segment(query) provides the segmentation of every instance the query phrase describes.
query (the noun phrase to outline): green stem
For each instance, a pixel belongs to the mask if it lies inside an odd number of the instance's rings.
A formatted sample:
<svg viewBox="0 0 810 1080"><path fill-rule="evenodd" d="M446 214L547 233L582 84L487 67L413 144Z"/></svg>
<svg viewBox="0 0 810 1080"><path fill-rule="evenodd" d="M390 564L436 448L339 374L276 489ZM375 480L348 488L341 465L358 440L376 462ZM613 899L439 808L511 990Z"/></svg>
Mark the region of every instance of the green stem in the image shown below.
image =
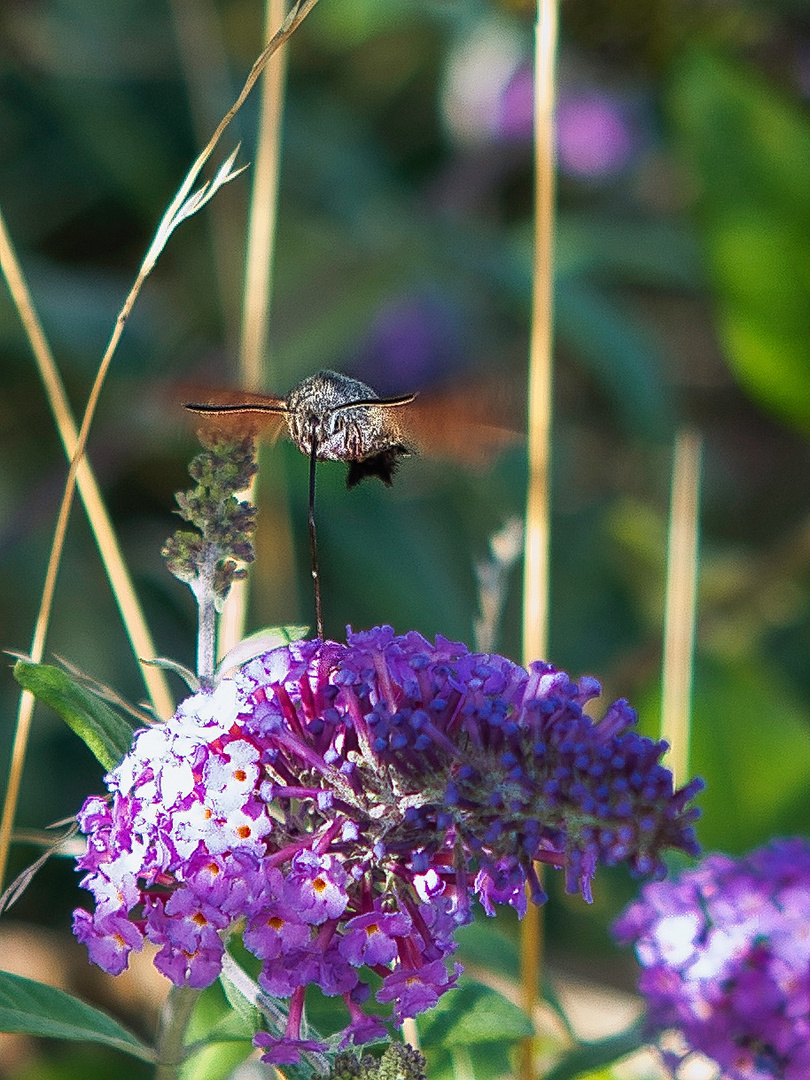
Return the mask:
<svg viewBox="0 0 810 1080"><path fill-rule="evenodd" d="M215 651L217 614L214 587L214 575L218 552L211 544L211 550L205 560L194 588L195 596L198 606L198 629L197 672L202 688L209 688L213 686L215 666Z"/></svg>
<svg viewBox="0 0 810 1080"><path fill-rule="evenodd" d="M162 1011L157 1042L157 1063L155 1073L155 1080L177 1080L185 1055L184 1047L186 1034L192 1013L201 991L184 986L172 986Z"/></svg>

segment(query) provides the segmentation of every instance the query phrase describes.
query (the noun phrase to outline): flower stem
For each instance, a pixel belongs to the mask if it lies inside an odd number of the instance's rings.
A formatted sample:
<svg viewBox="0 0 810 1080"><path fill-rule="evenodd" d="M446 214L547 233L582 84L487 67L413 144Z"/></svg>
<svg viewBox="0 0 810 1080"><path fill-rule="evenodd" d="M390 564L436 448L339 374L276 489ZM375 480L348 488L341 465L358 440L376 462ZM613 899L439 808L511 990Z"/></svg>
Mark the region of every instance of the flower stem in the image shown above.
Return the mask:
<svg viewBox="0 0 810 1080"><path fill-rule="evenodd" d="M216 656L215 651L217 615L214 585L214 575L218 553L213 546L200 572L200 579L194 590L198 605L198 627L197 672L202 687L213 687Z"/></svg>
<svg viewBox="0 0 810 1080"><path fill-rule="evenodd" d="M157 1043L157 1063L155 1073L155 1080L174 1080L179 1076L185 1053L184 1048L186 1034L193 1010L201 991L184 986L173 986L170 990L161 1014Z"/></svg>

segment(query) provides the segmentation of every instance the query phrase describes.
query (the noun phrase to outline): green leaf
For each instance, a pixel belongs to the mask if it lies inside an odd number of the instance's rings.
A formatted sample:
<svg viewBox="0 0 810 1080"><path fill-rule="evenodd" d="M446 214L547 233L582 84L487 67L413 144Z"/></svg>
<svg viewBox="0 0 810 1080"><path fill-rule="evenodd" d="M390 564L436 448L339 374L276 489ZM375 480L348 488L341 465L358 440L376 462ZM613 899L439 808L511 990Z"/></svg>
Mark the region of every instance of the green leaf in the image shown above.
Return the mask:
<svg viewBox="0 0 810 1080"><path fill-rule="evenodd" d="M496 920L478 913L474 922L460 928L455 935L458 945L458 956L468 973L472 967L497 972L500 978L512 980L516 986L520 979L520 956L517 941L510 938L503 931Z"/></svg>
<svg viewBox="0 0 810 1080"><path fill-rule="evenodd" d="M673 429L673 418L659 346L653 335L616 296L582 277L569 277L559 282L555 290L555 320L561 341L572 350L598 383L604 394L610 399L628 430L645 433L656 439L666 440Z"/></svg>
<svg viewBox="0 0 810 1080"><path fill-rule="evenodd" d="M0 1031L76 1041L90 1041L112 1047L146 1062L152 1062L156 1059L153 1050L109 1016L61 990L0 970Z"/></svg>
<svg viewBox="0 0 810 1080"><path fill-rule="evenodd" d="M741 854L777 835L789 835L806 830L806 808L810 794L810 715L805 701L795 692L778 666L768 664L760 654L727 660L699 654L695 670L691 732L690 775L702 776L707 785L695 801L703 813L696 826L698 839L707 851L720 850L730 854ZM661 698L658 686L646 697L636 695L642 733L656 737ZM778 761L778 769L767 766Z"/></svg>
<svg viewBox="0 0 810 1080"><path fill-rule="evenodd" d="M420 1026L425 1045L447 1048L471 1046L475 1044L514 1042L533 1034L532 1024L526 1014L495 991L474 982L466 982L451 994L447 1003L442 1002L423 1017Z"/></svg>
<svg viewBox="0 0 810 1080"><path fill-rule="evenodd" d="M354 0L348 7L334 9L326 4L319 14L323 17L312 24L311 32L321 47L333 52L355 47L359 44L386 31L390 31L403 23L411 12L409 3L404 0L389 0L384 5L372 0Z"/></svg>
<svg viewBox="0 0 810 1080"><path fill-rule="evenodd" d="M807 182L810 171L810 122L805 111L785 98L752 71L704 52L694 52L679 67L670 94L671 112L697 181L699 218L716 305L718 328L730 366L742 385L763 405L798 428L810 432L810 205Z"/></svg>
<svg viewBox="0 0 810 1080"><path fill-rule="evenodd" d="M594 1042L582 1043L569 1052L546 1076L544 1080L574 1080L578 1077L587 1076L616 1062L643 1047L647 1042L644 1031L644 1021L640 1020L625 1031Z"/></svg>
<svg viewBox="0 0 810 1080"><path fill-rule="evenodd" d="M309 626L297 625L288 625L265 628L246 637L236 644L219 663L217 670L217 680L235 667L243 665L255 657L304 638L309 631Z"/></svg>
<svg viewBox="0 0 810 1080"><path fill-rule="evenodd" d="M226 989L226 984L231 985L222 974L219 981L206 988L198 997L186 1035L186 1042L194 1048L221 1042L250 1042L254 1034L262 1028L259 1011L233 989L233 1001Z"/></svg>
<svg viewBox="0 0 810 1080"><path fill-rule="evenodd" d="M220 979L221 988L232 1010L215 1025L211 1032L211 1041L223 1040L250 1039L262 1029L262 1016L258 1009L245 998L225 975L221 974Z"/></svg>
<svg viewBox="0 0 810 1080"><path fill-rule="evenodd" d="M556 224L555 243L555 276L563 287L569 278L584 277L604 285L631 284L652 288L694 293L704 287L702 262L694 230L682 222L670 220L617 218L613 212L568 212L560 213Z"/></svg>
<svg viewBox="0 0 810 1080"><path fill-rule="evenodd" d="M692 772L705 778L707 786L698 799L704 815L697 824L698 838L708 848L740 853L773 837L804 830L810 779L810 717L805 702L795 693L778 668L772 668L760 659L756 664L746 660L724 663L702 657L696 669L692 739ZM770 762L778 762L778 769L763 767Z"/></svg>
<svg viewBox="0 0 810 1080"><path fill-rule="evenodd" d="M75 733L80 736L107 771L116 767L131 747L133 728L128 721L99 698L80 686L62 668L20 660L15 665L13 671L15 677L22 687L32 693L36 699L45 703L55 710Z"/></svg>
<svg viewBox="0 0 810 1080"><path fill-rule="evenodd" d="M156 667L160 669L169 671L179 676L186 684L192 693L196 693L200 688L200 681L198 677L191 669L177 661L168 658L160 657L147 660L140 660L143 664Z"/></svg>
<svg viewBox="0 0 810 1080"><path fill-rule="evenodd" d="M203 1046L191 1055L183 1064L180 1071L181 1080L224 1080L232 1075L235 1069L252 1054L254 1049L251 1040L216 1043Z"/></svg>

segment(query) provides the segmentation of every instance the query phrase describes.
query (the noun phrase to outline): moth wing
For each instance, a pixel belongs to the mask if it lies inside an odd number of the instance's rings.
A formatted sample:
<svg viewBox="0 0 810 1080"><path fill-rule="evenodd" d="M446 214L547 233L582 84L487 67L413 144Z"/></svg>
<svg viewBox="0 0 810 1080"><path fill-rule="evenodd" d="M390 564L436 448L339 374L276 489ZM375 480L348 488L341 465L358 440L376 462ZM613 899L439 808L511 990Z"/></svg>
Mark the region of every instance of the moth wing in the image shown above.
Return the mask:
<svg viewBox="0 0 810 1080"><path fill-rule="evenodd" d="M525 431L520 430L525 406L525 395L518 408L515 400L517 396L508 385L489 380L479 380L419 393L413 402L395 408L396 416L406 441L418 452L429 456L464 464L474 468L485 468L502 451L525 442Z"/></svg>

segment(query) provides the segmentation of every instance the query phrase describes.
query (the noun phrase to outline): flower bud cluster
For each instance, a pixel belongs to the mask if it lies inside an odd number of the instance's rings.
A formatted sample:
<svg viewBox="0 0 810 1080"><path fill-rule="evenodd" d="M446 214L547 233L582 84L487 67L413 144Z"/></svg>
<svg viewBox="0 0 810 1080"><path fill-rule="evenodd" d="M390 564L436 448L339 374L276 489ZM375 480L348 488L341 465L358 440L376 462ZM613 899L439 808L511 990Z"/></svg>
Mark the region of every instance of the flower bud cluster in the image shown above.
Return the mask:
<svg viewBox="0 0 810 1080"><path fill-rule="evenodd" d="M220 610L234 581L244 577L245 572L235 560L250 562L254 560L253 535L256 525L256 508L240 498L257 470L254 441L250 435L237 439L218 429L201 429L199 436L204 448L191 462L188 471L197 484L186 492L177 492L178 514L193 526L196 531L180 529L163 545L162 553L172 574L188 584L199 600L203 594L211 593Z"/></svg>
<svg viewBox="0 0 810 1080"><path fill-rule="evenodd" d="M727 1080L805 1080L810 1074L810 842L803 839L778 840L740 860L714 854L675 881L650 883L614 925L614 934L622 944L634 944L643 969L638 986L648 1002L651 1020L661 1034L666 1058L674 1071L688 1054L698 1051L717 1062ZM678 1031L684 1043L683 1050L674 1050L662 1036L666 1029Z"/></svg>
<svg viewBox="0 0 810 1080"><path fill-rule="evenodd" d="M489 915L500 902L525 912L527 885L535 903L546 899L534 868L537 861L564 869L568 889L588 899L596 864L626 862L634 873L662 875L664 849L698 850L691 825L698 812L686 805L701 784L699 780L674 793L671 774L658 763L665 747L631 731L636 716L625 702L616 702L597 723L581 707L600 692L594 679L572 682L566 674L539 662L528 671L498 655L472 654L461 644L381 628L349 635L348 645L317 640L294 643L256 658L217 686L186 699L170 722L138 733L131 751L107 780L114 799L89 798L78 818L89 846L78 862L97 904L93 915L77 910L74 929L96 963L118 973L144 938L160 946L154 962L174 983L205 987L219 975L226 933L241 921L245 946L263 961L259 982L268 994L291 1000L286 1039L259 1036L271 1062L288 1062L315 1045L299 1037L305 986L316 984L327 995L342 995L350 1015L343 1043L371 1041L385 1032L379 1020L361 1011L376 975L376 1001L390 1004L396 1024L432 1006L457 981L461 968L446 966L457 927L471 919L471 898L476 895Z"/></svg>

